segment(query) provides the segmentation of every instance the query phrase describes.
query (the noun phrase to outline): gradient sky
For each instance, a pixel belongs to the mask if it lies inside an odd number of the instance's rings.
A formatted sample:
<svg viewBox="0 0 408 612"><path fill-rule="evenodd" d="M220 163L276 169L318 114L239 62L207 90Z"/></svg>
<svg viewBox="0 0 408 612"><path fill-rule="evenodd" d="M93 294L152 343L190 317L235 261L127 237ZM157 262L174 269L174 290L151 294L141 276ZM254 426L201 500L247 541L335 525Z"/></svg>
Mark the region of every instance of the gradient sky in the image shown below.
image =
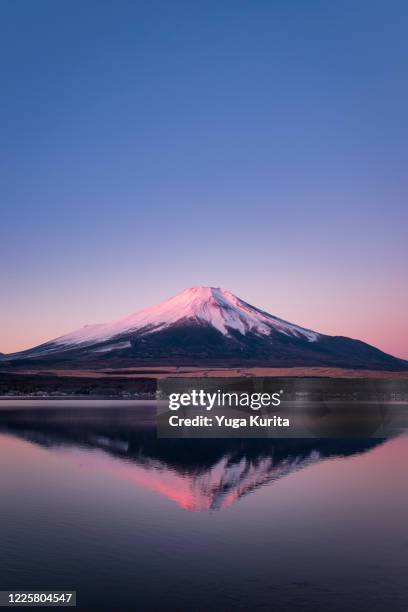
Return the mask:
<svg viewBox="0 0 408 612"><path fill-rule="evenodd" d="M405 0L322 0L106 1L2 0L0 7L1 82L0 147L0 352L26 348L86 324L121 317L193 285L222 286L255 305L291 321L322 332L360 338L398 356L408 358L408 173L408 37L408 6Z"/></svg>

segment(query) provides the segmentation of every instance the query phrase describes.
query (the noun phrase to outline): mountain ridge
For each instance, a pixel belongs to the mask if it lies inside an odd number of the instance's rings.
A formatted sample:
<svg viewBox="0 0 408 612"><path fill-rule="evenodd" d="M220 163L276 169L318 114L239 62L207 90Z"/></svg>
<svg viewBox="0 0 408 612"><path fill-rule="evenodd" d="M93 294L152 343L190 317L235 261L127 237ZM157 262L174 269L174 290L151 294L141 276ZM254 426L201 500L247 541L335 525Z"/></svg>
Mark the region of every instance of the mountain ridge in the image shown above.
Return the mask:
<svg viewBox="0 0 408 612"><path fill-rule="evenodd" d="M342 336L331 336L319 333L284 320L255 307L226 290L218 287L195 286L185 290L154 306L137 311L123 318L111 322L86 326L30 349L3 356L1 362L66 362L80 364L94 362L105 367L111 363L116 366L143 363L215 364L228 365L249 364L276 367L315 366L331 366L369 369L408 370L408 362L387 354L364 342Z"/></svg>

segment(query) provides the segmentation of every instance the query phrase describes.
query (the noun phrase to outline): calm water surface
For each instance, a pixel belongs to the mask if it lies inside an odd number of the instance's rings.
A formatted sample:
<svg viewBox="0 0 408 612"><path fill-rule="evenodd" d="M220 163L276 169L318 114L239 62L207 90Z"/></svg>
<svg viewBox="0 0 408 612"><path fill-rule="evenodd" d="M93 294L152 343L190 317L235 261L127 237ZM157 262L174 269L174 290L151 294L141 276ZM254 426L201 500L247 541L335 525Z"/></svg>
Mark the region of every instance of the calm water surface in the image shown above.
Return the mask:
<svg viewBox="0 0 408 612"><path fill-rule="evenodd" d="M408 488L406 472L408 461L408 439L336 441L303 440L156 440L152 405L121 404L25 402L0 402L0 589L76 590L80 610L170 610L381 611L408 611Z"/></svg>

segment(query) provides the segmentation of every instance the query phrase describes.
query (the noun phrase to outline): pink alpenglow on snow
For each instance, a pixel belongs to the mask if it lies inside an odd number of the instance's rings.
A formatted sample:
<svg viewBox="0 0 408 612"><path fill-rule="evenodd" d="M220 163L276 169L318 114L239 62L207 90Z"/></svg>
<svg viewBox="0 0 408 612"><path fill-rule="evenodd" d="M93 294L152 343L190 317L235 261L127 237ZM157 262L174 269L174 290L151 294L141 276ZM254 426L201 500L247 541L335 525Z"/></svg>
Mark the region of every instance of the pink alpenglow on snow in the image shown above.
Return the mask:
<svg viewBox="0 0 408 612"><path fill-rule="evenodd" d="M245 335L249 331L261 334L269 334L272 327L284 334L289 335L302 336L311 342L316 340L319 334L279 319L248 304L228 291L221 288L198 286L187 289L164 301L152 307L140 310L122 319L104 324L89 325L56 339L55 342L65 344L94 342L108 339L126 332L145 329L147 333L161 329L184 319L200 321L209 324L220 331L223 335L228 335L230 329L234 329Z"/></svg>
<svg viewBox="0 0 408 612"><path fill-rule="evenodd" d="M159 364L239 366L248 365L280 368L285 367L332 367L403 371L408 370L408 362L389 355L366 343L343 336L331 336L313 331L286 321L253 306L224 289L204 286L197 286L185 290L159 304L138 311L124 318L103 324L89 325L28 350L0 357L2 363L15 360L32 360L31 365L36 365L37 361L69 367L129 367L151 363Z"/></svg>

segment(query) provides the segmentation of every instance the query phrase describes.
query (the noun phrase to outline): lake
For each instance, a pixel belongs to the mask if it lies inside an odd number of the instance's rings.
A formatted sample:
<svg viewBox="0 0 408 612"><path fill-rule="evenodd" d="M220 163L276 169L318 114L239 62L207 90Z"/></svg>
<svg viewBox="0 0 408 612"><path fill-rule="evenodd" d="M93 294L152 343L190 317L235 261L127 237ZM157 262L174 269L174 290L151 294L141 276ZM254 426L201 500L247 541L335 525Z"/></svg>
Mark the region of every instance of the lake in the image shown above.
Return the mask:
<svg viewBox="0 0 408 612"><path fill-rule="evenodd" d="M50 401L0 401L0 510L1 590L76 590L79 610L200 610L349 611L408 612L408 488L406 470L408 463L408 436L386 440L206 439L156 439L152 402Z"/></svg>

